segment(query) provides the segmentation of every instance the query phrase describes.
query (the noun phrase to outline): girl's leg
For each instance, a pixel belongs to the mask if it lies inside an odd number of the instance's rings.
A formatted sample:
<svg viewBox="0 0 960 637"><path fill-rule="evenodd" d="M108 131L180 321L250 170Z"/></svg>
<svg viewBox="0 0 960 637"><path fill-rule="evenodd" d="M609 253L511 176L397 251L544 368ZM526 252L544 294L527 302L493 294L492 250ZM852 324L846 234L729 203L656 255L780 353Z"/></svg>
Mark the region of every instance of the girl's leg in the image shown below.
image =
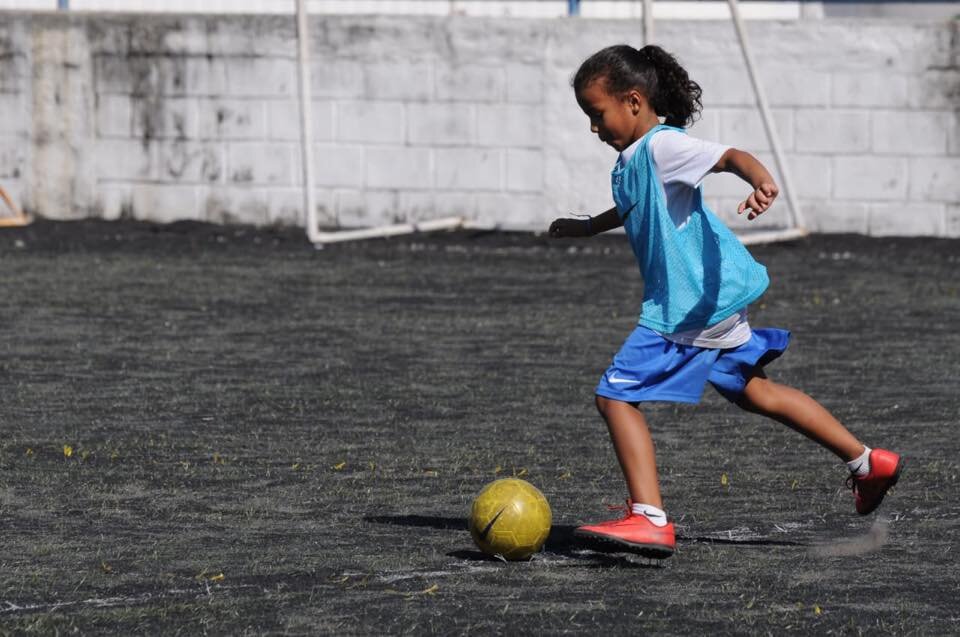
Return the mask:
<svg viewBox="0 0 960 637"><path fill-rule="evenodd" d="M646 504L662 509L662 505L655 459L654 445L645 419L641 411L629 403L597 396L596 401L597 408L607 424L615 451L626 481L631 500L636 503Z"/></svg>
<svg viewBox="0 0 960 637"><path fill-rule="evenodd" d="M796 430L830 450L847 463L864 453L865 448L829 411L808 395L796 389L776 383L766 377L761 369L757 374L748 381L743 396L738 404L742 409L770 417Z"/></svg>
<svg viewBox="0 0 960 637"><path fill-rule="evenodd" d="M669 521L662 509L655 462L653 442L642 413L629 403L597 396L596 403L599 411L607 423L616 453L625 477L632 502L623 518L578 527L574 532L576 536L616 544L654 559L663 559L672 555L675 549L675 532L673 523Z"/></svg>

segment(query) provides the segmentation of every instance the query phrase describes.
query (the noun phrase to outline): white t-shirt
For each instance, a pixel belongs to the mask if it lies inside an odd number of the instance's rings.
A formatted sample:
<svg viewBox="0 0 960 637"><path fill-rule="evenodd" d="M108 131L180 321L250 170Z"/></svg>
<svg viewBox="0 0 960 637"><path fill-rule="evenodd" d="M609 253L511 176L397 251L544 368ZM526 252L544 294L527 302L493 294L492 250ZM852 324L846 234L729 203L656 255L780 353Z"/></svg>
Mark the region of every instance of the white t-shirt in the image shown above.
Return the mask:
<svg viewBox="0 0 960 637"><path fill-rule="evenodd" d="M664 191L668 212L678 229L686 224L693 209L698 187L723 155L731 147L691 137L687 134L672 130L663 130L654 134L649 143L656 171ZM697 329L662 335L667 339L680 344L726 349L741 345L750 339L751 331L747 319L747 312L746 308L718 323L703 329ZM619 161L624 165L633 155L639 146L639 139L621 153Z"/></svg>

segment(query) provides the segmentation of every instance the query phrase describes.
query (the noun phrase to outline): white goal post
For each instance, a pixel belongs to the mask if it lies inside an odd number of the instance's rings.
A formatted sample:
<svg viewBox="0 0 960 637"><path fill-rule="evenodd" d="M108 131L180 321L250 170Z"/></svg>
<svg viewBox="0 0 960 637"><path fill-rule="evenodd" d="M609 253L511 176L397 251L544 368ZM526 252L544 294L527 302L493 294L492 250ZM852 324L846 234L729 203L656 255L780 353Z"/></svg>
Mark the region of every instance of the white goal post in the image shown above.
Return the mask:
<svg viewBox="0 0 960 637"><path fill-rule="evenodd" d="M424 221L350 230L320 231L318 220L314 176L311 74L309 24L306 0L296 0L298 83L303 190L304 219L309 240L318 248L327 243L400 235L416 232L473 227L486 227L459 216ZM758 76L739 9L738 0L727 0L747 71L781 179L782 187L790 209L792 226L784 229L744 233L739 235L742 242L748 245L793 240L806 236L802 212L795 194L791 177L763 88ZM653 0L643 0L643 34L645 43L650 44L653 39Z"/></svg>

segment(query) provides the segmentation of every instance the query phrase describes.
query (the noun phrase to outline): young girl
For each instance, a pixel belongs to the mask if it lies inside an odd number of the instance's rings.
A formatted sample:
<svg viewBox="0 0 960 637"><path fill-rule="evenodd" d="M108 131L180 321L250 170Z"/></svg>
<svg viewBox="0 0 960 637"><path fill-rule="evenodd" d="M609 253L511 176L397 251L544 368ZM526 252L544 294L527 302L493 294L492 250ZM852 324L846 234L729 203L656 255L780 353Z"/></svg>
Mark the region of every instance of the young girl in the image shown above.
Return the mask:
<svg viewBox="0 0 960 637"><path fill-rule="evenodd" d="M732 172L748 183L752 191L737 209L751 220L768 210L779 190L768 170L754 156L740 150L689 137L683 129L701 109L701 89L671 55L655 45L639 49L621 45L601 50L583 62L573 81L577 102L590 119L591 131L620 153L612 174L614 207L594 217L555 220L548 231L552 237L584 237L623 226L645 282L641 317L596 388L596 406L607 424L630 496L625 518L579 527L575 534L612 542L656 558L670 557L675 547L675 528L664 512L659 489L653 442L639 403L649 401L698 402L708 381L726 398L745 410L771 417L814 440L847 462L857 512L870 514L899 477L902 462L898 453L865 447L821 405L802 392L768 379L763 367L781 355L789 344L789 331L750 328L746 307L761 296L768 284L767 270L753 259L736 237L704 204L700 184L709 172Z"/></svg>

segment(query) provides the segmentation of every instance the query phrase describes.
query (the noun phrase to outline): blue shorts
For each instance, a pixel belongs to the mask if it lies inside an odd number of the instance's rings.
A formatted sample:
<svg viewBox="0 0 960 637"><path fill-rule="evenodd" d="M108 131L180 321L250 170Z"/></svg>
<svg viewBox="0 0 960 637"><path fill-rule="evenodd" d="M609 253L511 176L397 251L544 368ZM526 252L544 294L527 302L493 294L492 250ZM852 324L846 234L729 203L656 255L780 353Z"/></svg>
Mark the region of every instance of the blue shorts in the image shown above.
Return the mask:
<svg viewBox="0 0 960 637"><path fill-rule="evenodd" d="M625 402L662 401L692 403L698 403L707 382L711 383L719 393L732 402L739 400L747 383L757 370L781 355L789 344L790 332L779 329L753 329L750 340L742 345L731 349L713 349L674 343L649 328L638 326L627 339L596 387L596 395Z"/></svg>

